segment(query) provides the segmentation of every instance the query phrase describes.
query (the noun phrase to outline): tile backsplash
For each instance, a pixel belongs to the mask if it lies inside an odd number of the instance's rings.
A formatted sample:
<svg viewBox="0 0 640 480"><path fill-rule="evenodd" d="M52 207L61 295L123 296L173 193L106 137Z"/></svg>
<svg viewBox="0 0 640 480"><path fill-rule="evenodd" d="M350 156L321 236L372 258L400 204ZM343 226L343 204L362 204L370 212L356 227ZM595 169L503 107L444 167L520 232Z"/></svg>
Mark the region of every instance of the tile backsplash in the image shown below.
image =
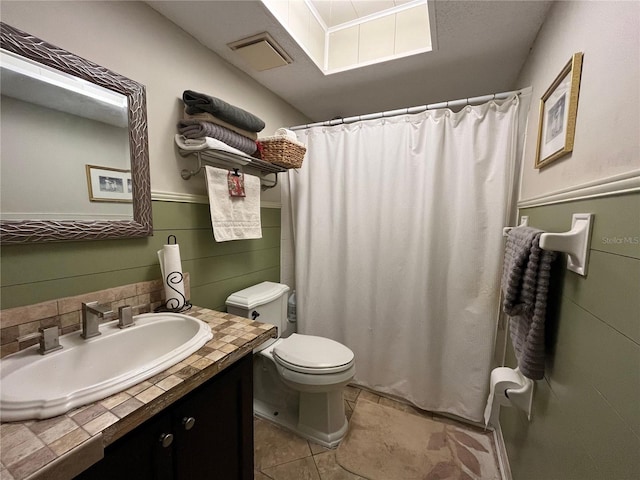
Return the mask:
<svg viewBox="0 0 640 480"><path fill-rule="evenodd" d="M134 315L151 312L164 302L164 288L161 280L152 280L93 292L10 309L0 310L0 358L38 343L37 331L41 327L58 326L61 336L81 329L81 308L83 302L97 301L101 304L109 305L115 314L103 320L103 323L117 319L117 313L119 306L132 305ZM185 291L187 298L190 298L190 275L185 272Z"/></svg>

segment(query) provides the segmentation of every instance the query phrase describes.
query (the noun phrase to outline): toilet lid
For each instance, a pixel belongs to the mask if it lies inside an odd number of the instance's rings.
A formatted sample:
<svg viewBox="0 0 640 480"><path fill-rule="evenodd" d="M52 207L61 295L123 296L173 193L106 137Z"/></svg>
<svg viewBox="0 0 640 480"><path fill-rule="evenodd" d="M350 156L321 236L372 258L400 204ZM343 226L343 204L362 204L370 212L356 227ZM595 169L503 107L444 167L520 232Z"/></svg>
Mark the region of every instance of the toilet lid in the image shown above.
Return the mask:
<svg viewBox="0 0 640 480"><path fill-rule="evenodd" d="M337 367L349 365L354 360L354 354L349 348L333 340L322 337L307 335L294 334L289 337L279 342L273 350L274 355L286 363L292 365L302 367L309 369L333 369Z"/></svg>

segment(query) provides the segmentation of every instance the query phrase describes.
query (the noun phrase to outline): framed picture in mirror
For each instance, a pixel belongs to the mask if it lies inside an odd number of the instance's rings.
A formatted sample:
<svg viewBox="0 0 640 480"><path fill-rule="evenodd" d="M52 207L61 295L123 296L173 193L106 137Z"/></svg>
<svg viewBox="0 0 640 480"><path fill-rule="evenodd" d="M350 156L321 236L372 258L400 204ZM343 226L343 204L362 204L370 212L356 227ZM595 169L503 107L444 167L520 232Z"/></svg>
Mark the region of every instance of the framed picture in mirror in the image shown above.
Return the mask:
<svg viewBox="0 0 640 480"><path fill-rule="evenodd" d="M132 171L91 165L86 165L87 181L90 201L99 202L125 202L130 203L133 201L131 172Z"/></svg>

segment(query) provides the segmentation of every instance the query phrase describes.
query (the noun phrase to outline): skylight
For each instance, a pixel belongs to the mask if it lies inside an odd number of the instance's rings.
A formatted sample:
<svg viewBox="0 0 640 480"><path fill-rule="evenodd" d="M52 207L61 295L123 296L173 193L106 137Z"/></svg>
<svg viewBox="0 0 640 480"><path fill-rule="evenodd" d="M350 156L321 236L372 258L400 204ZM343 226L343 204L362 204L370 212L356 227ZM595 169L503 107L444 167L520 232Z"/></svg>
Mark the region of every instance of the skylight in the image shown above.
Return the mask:
<svg viewBox="0 0 640 480"><path fill-rule="evenodd" d="M314 62L326 75L430 51L432 47L430 23L430 5L424 0L262 0L266 7L286 29Z"/></svg>

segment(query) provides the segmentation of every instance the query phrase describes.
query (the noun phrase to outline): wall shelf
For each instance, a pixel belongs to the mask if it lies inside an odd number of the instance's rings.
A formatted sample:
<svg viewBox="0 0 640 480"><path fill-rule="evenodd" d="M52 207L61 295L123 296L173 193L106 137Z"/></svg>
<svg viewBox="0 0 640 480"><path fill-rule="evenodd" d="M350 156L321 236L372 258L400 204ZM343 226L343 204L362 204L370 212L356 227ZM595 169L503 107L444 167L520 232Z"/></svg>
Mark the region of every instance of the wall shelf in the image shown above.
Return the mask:
<svg viewBox="0 0 640 480"><path fill-rule="evenodd" d="M184 157L194 155L198 161L197 170L182 169L181 174L182 178L187 180L201 172L205 165L209 165L232 170L237 170L246 167L256 170L260 176L263 190L275 187L278 181L277 173L284 172L288 169L247 155L240 155L222 150L215 149L197 150L184 150L179 148L180 155ZM275 178L272 183L266 184L262 182L268 174L274 174Z"/></svg>

